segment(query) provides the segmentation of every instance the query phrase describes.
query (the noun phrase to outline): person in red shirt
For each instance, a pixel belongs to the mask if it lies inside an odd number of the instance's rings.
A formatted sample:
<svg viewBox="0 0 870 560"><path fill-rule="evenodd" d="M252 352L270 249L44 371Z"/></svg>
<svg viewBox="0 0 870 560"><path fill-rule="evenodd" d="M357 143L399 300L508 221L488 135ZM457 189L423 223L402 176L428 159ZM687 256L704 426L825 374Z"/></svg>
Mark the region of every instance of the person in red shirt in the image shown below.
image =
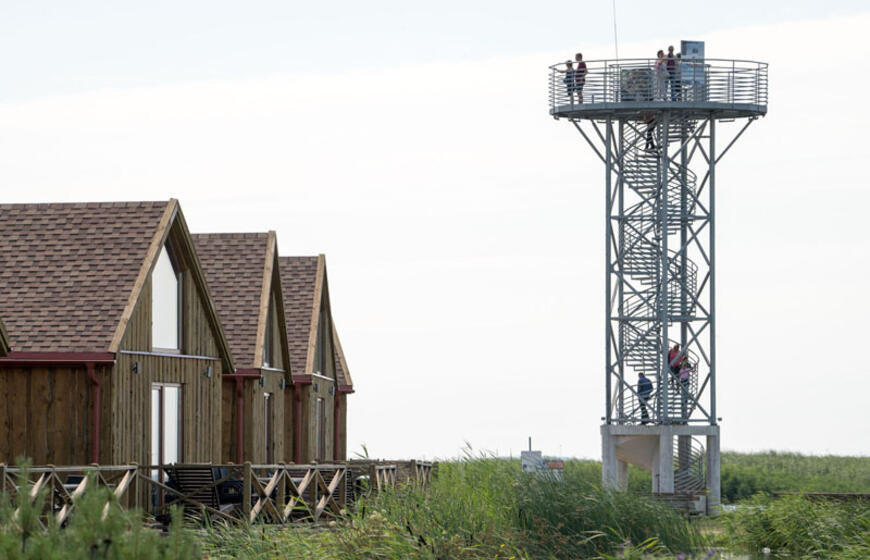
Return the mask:
<svg viewBox="0 0 870 560"><path fill-rule="evenodd" d="M676 375L679 375L680 369L685 356L680 357L680 344L676 343L673 347L668 354L668 361L671 372Z"/></svg>

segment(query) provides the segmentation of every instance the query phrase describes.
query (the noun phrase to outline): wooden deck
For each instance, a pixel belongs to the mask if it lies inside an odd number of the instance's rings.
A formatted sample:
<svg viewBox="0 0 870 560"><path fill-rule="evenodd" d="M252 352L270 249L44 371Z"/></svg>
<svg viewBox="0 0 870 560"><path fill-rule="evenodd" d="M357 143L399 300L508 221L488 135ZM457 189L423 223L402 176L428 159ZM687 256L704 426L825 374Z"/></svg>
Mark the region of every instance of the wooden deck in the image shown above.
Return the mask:
<svg viewBox="0 0 870 560"><path fill-rule="evenodd" d="M343 516L361 495L386 491L408 484L427 488L436 472L437 464L418 461L352 461L339 464L275 464L271 465L235 464L121 465L13 467L0 463L0 490L10 496L12 504L16 504L21 492L26 492L30 504L41 502L43 526L52 520L62 526L74 515L78 498L94 487L108 490L103 516L107 516L112 506L127 510L141 510L148 521L168 522L172 506L184 506L185 517L234 524L318 522Z"/></svg>

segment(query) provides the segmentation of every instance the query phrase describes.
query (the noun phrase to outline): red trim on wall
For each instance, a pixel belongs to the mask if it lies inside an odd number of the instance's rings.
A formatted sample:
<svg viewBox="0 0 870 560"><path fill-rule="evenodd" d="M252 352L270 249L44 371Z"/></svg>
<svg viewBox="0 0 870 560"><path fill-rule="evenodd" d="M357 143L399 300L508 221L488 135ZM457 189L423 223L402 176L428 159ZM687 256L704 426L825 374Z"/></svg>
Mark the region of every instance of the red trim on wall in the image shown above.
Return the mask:
<svg viewBox="0 0 870 560"><path fill-rule="evenodd" d="M307 385L312 384L313 380L312 376L308 374L302 374L300 375L291 375L291 378L294 385Z"/></svg>
<svg viewBox="0 0 870 560"><path fill-rule="evenodd" d="M89 363L97 365L113 365L115 361L115 353L81 352L16 352L11 352L5 357L0 358L0 368L46 366L85 365Z"/></svg>
<svg viewBox="0 0 870 560"><path fill-rule="evenodd" d="M351 385L339 385L338 387L338 391L339 393L350 394L355 392L353 386Z"/></svg>

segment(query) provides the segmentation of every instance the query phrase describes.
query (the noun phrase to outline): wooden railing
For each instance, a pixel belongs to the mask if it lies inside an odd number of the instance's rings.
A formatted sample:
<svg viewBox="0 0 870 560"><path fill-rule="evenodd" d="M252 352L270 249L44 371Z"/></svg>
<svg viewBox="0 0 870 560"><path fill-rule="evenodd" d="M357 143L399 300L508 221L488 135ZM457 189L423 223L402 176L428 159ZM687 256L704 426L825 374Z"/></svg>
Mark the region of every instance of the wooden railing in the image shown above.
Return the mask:
<svg viewBox="0 0 870 560"><path fill-rule="evenodd" d="M415 484L426 489L431 482L435 467L432 463L412 461L352 461L345 464L275 465L232 464L124 465L13 467L0 463L0 490L10 495L12 504L18 503L20 491L24 490L32 506L41 495L42 521L45 526L53 516L55 522L62 525L68 521L80 496L93 487L107 488L112 495L103 508L104 519L114 503L120 508L141 510L149 518L168 523L171 506L182 506L186 517L236 524L314 522L341 516L363 492L382 492L402 484Z"/></svg>

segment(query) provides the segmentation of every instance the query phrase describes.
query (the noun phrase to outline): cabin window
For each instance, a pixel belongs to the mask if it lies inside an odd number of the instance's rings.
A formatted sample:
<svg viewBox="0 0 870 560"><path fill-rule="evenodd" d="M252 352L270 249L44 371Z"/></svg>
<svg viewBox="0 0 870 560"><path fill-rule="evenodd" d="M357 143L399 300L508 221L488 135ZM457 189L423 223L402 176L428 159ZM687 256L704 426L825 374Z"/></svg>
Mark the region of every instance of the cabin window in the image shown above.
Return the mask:
<svg viewBox="0 0 870 560"><path fill-rule="evenodd" d="M266 464L272 464L274 461L273 438L273 393L264 393L264 425L265 447L265 460Z"/></svg>
<svg viewBox="0 0 870 560"><path fill-rule="evenodd" d="M316 459L318 462L323 461L326 454L325 451L326 440L325 435L325 407L324 398L318 397L316 400L316 409L315 413L316 421Z"/></svg>
<svg viewBox="0 0 870 560"><path fill-rule="evenodd" d="M165 384L153 384L151 392L151 461L153 465L163 465L181 462L182 394L181 385Z"/></svg>
<svg viewBox="0 0 870 560"><path fill-rule="evenodd" d="M180 351L181 296L181 275L172 261L168 249L164 246L161 250L152 273L152 347L156 349Z"/></svg>
<svg viewBox="0 0 870 560"><path fill-rule="evenodd" d="M270 303L268 311L265 330L263 352L263 367L272 367L273 363L273 327L272 322L273 318L272 307Z"/></svg>

